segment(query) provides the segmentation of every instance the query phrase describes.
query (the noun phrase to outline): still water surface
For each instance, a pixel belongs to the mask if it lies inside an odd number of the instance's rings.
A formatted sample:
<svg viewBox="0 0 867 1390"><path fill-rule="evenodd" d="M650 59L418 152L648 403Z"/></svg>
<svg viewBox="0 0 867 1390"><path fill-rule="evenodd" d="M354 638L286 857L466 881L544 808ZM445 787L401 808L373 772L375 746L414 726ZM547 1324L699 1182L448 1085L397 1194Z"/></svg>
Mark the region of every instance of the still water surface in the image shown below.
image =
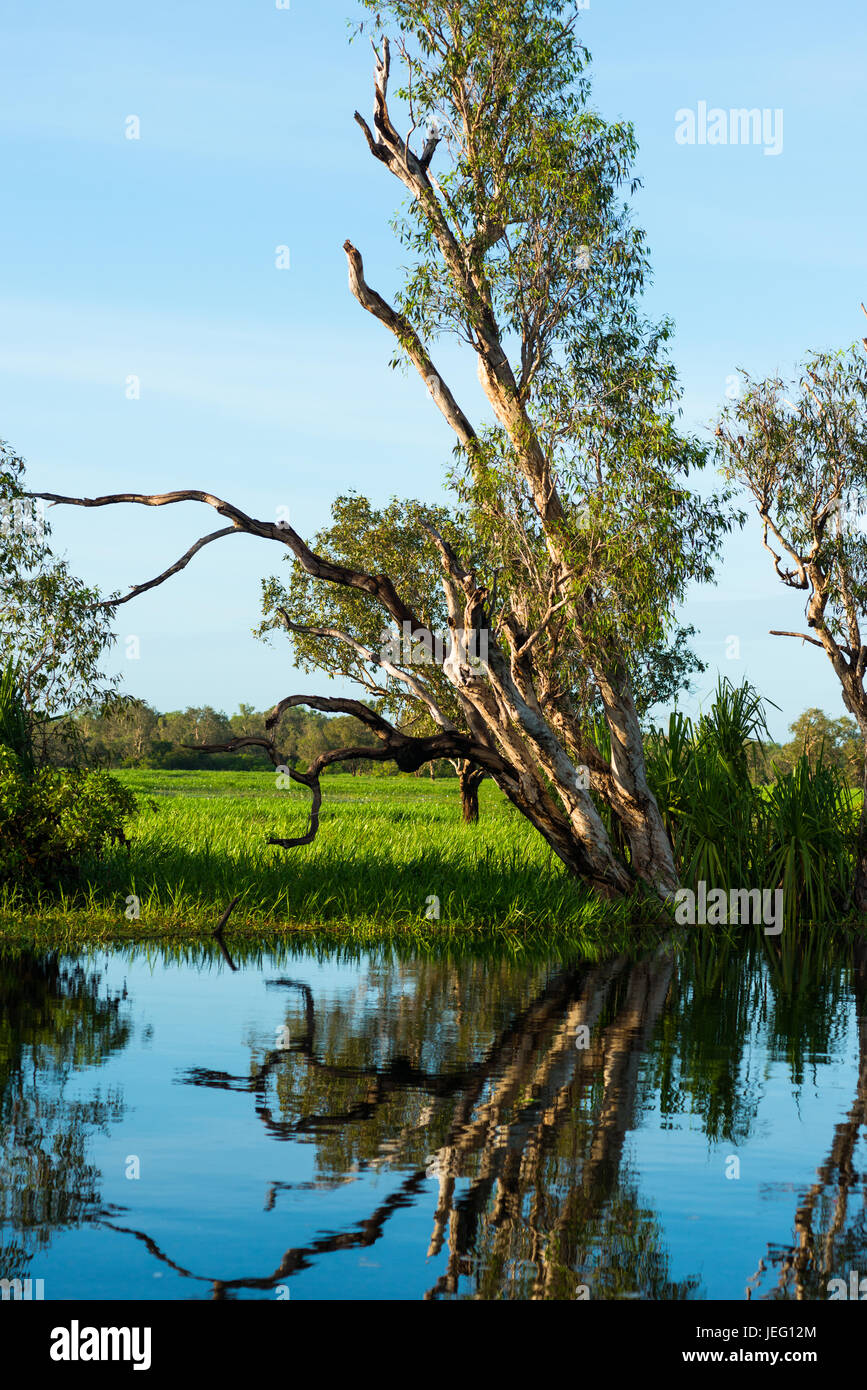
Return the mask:
<svg viewBox="0 0 867 1390"><path fill-rule="evenodd" d="M706 937L686 950L607 962L397 958L387 950L356 955L253 950L233 968L216 955L183 961L154 948L74 956L6 955L0 964L0 1277L43 1279L45 1299L455 1299L663 1299L826 1298L828 1278L866 1272L867 970L864 947L711 944Z"/></svg>

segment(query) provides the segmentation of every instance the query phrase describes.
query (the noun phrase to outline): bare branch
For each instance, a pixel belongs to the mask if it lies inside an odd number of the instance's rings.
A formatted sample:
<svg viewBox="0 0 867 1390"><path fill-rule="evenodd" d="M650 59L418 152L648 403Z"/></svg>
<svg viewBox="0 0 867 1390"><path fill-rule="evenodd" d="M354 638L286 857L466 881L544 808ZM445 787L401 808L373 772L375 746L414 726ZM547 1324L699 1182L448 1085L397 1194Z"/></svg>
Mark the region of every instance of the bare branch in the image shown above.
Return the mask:
<svg viewBox="0 0 867 1390"><path fill-rule="evenodd" d="M209 493L199 490L185 489L163 494L124 493L91 498L82 498L41 492L27 495L56 504L76 505L88 508L127 503L158 507L186 501L197 501L212 506L219 514L231 519L237 527L253 534L261 534L281 538L279 525L254 520L239 508Z"/></svg>
<svg viewBox="0 0 867 1390"><path fill-rule="evenodd" d="M56 504L73 505L87 508L129 503L151 506L160 506L187 501L202 501L233 521L233 526L203 539L198 546L236 529L245 533L277 541L292 550L307 573L316 578L346 587L357 588L375 597L398 623L409 621L416 627L422 626L411 609L403 602L388 575L371 575L334 562L313 552L297 532L286 522L266 522L250 517L239 508L211 494L197 490L183 490L164 494L125 493L92 498L73 497L49 493L36 493L27 495ZM187 555L195 554L196 546ZM115 606L110 602L105 606Z"/></svg>
<svg viewBox="0 0 867 1390"><path fill-rule="evenodd" d="M367 123L357 110L354 114L354 119L364 133L371 152L377 159L387 163L389 156L385 146L376 141Z"/></svg>
<svg viewBox="0 0 867 1390"><path fill-rule="evenodd" d="M789 587L805 590L809 588L804 559L795 551L778 529L768 513L766 505L759 505L759 514L763 524L763 546L773 558L775 571L780 579ZM769 528L780 545L793 560L796 566L796 571L789 571L781 568L781 558L768 543L767 535Z"/></svg>
<svg viewBox="0 0 867 1390"><path fill-rule="evenodd" d="M440 553L444 570L449 577L465 589L472 578L464 568L455 550L451 545L431 523L422 520L422 525L434 541Z"/></svg>
<svg viewBox="0 0 867 1390"><path fill-rule="evenodd" d="M823 649L824 644L817 639L801 633L787 631L769 630L769 635L776 635L797 638L817 646Z"/></svg>
<svg viewBox="0 0 867 1390"><path fill-rule="evenodd" d="M228 905L221 916L213 934L217 936L223 931L234 908L239 900L241 895L236 895Z"/></svg>
<svg viewBox="0 0 867 1390"><path fill-rule="evenodd" d="M342 762L360 760L381 762L394 761L402 772L415 772L427 762L458 757L516 782L519 776L494 749L454 729L426 737L407 736L361 702L353 699L297 695L286 697L277 704L266 719L266 730L273 731L286 708L303 705L328 713L350 714L371 729L381 741L379 746L358 746L326 751L316 756L306 773L286 767L291 779L309 788L313 795L307 831L301 836L288 839L269 836L268 844L287 849L312 843L318 831L322 796L320 776L327 767ZM196 751L204 753L232 752L244 746L258 746L267 750L275 766L285 767L272 739L258 736L243 736L222 744L198 745Z"/></svg>
<svg viewBox="0 0 867 1390"><path fill-rule="evenodd" d="M302 695L296 695L283 698L266 717L266 730L271 731L277 724L285 709L301 705L306 705L325 713L341 713L353 715L370 728L382 738L397 733L391 724L362 702L349 698L321 697Z"/></svg>
<svg viewBox="0 0 867 1390"><path fill-rule="evenodd" d="M470 452L479 445L476 433L466 416L457 403L451 391L436 369L417 334L407 319L396 311L375 291L365 282L362 256L348 239L344 244L349 268L349 285L354 296L363 307L382 322L398 340L425 381L439 409L462 443Z"/></svg>
<svg viewBox="0 0 867 1390"><path fill-rule="evenodd" d="M223 956L233 973L238 969L225 945L223 937L224 930L229 918L241 895L239 894L234 897L223 912L215 929L213 935Z"/></svg>
<svg viewBox="0 0 867 1390"><path fill-rule="evenodd" d="M198 541L171 567L155 578L132 588L127 594L120 599L103 601L93 606L97 608L114 608L128 602L142 593L160 585L187 565L197 552L206 545L216 540L232 534L244 534L238 527L230 526L204 536Z"/></svg>
<svg viewBox="0 0 867 1390"><path fill-rule="evenodd" d="M266 750L275 766L282 766L281 758L272 740L259 736L246 736L240 736L222 744L180 744L181 747L197 753L207 753L234 752L243 747L260 747Z"/></svg>

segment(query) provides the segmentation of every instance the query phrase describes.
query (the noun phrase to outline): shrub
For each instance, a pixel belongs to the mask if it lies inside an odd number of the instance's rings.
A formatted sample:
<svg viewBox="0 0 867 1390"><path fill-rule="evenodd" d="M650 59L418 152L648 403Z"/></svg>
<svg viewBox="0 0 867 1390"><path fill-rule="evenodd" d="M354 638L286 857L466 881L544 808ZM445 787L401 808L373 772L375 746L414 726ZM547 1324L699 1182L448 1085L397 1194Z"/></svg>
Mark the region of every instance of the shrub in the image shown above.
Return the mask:
<svg viewBox="0 0 867 1390"><path fill-rule="evenodd" d="M0 744L0 881L14 882L25 888L54 885L75 874L82 858L99 857L109 840L123 838L125 825L136 812L135 797L115 779L105 773L42 768L30 773L21 759L10 748Z"/></svg>
<svg viewBox="0 0 867 1390"><path fill-rule="evenodd" d="M0 882L10 882L28 890L38 886L53 886L76 873L81 859L99 857L108 841L124 838L124 827L136 811L135 797L107 773L35 766L31 736L31 725L17 684L15 669L10 663L0 673Z"/></svg>

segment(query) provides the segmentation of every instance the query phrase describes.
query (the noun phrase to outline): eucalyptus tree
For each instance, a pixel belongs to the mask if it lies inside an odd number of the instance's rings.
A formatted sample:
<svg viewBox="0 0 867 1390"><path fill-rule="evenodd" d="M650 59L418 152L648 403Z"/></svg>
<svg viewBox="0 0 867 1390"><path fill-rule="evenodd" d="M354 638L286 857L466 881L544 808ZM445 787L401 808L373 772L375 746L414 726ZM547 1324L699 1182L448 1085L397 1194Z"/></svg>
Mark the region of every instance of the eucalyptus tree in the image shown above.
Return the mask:
<svg viewBox="0 0 867 1390"><path fill-rule="evenodd" d="M367 498L351 492L333 502L331 524L315 535L315 551L354 569L383 568L396 577L400 591L423 625L420 630L397 632L383 625L381 613L352 589L314 579L294 556L289 581L273 577L263 583L264 615L258 636L280 627L292 636L296 661L304 669L339 676L361 684L372 698L374 708L388 715L402 730L430 734L447 722L468 732L458 694L443 670L443 657L449 642L448 611L440 576L439 556L428 529L432 526L467 546L467 527L444 507L434 508L395 498L384 508L374 508ZM694 629L677 626L673 640L646 645L632 671L636 707L641 717L655 704L673 700L691 673L705 668L686 645ZM598 700L582 707L574 649L563 640L569 619L561 612L549 626L536 651L536 687L544 704L556 693L577 718L598 720L602 712ZM468 758L453 759L459 777L463 817L470 824L478 820L478 787L485 773ZM472 566L492 576L489 606L496 618L501 553L492 545L483 558L478 535L473 537Z"/></svg>
<svg viewBox="0 0 867 1390"><path fill-rule="evenodd" d="M107 677L100 668L107 647L114 641L109 614L99 604L99 595L71 572L67 562L54 554L44 510L26 493L24 461L5 443L0 440L0 668L13 669L28 723L30 739L42 732L43 752L49 724L86 702L111 703L118 679Z"/></svg>
<svg viewBox="0 0 867 1390"><path fill-rule="evenodd" d="M867 794L867 649L862 634L867 597L867 358L861 344L845 350L813 354L803 364L796 383L775 376L759 381L744 373L744 390L722 415L716 430L720 453L728 478L741 484L751 494L762 526L763 542L781 584L804 594L807 632L772 630L771 635L798 639L824 650L839 681L844 706L856 719L861 738L863 788ZM859 911L867 912L867 806L863 802L858 833L853 899Z"/></svg>
<svg viewBox="0 0 867 1390"><path fill-rule="evenodd" d="M291 777L314 790L309 830L282 845L306 844L316 835L321 801L320 773L331 764L362 756L414 770L434 758L463 758L491 776L572 873L607 897L627 894L640 879L664 898L678 885L672 848L647 778L634 682L641 653L670 646L674 609L690 581L709 581L721 538L733 522L718 498L703 501L689 489L689 474L706 463L705 448L678 428L679 388L666 349L672 326L644 320L639 299L649 268L645 241L628 214L635 141L630 125L605 121L591 105L586 52L576 33L578 7L547 0L397 0L383 5L366 0L360 31L375 39L373 122L354 116L376 167L395 178L409 196L398 231L412 264L393 305L367 282L360 250L345 242L350 289L358 301L393 337L396 357L419 372L456 438L449 519L419 514L418 522L439 568L439 591L452 641L438 662L437 683L416 692L438 728L432 733L408 733L358 700L289 696L278 703L259 742L280 759L269 730L293 704L355 715L378 736L378 748L329 750ZM156 507L194 499L213 507L227 524L196 542L170 569L113 602L123 602L181 570L204 545L242 531L284 545L310 580L324 582L398 631L425 629L410 596L415 584L377 564L367 569L313 549L289 524L265 522L209 492L187 489L160 495L131 492L90 499L41 494L53 501L94 507L127 501ZM474 425L432 357L442 337L460 343L484 390L486 417ZM402 83L392 96L390 29L402 67ZM445 709L435 698L448 685Z"/></svg>

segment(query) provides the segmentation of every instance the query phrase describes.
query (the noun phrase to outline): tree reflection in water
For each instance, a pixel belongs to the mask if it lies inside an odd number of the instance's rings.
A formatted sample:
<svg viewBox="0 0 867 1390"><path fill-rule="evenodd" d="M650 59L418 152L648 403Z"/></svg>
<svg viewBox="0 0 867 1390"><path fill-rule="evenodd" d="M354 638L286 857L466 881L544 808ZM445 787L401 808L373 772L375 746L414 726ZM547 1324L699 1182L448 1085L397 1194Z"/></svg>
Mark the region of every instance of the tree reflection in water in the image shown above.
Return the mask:
<svg viewBox="0 0 867 1390"><path fill-rule="evenodd" d="M76 1226L100 1210L99 1172L87 1159L87 1146L90 1135L122 1117L124 1106L117 1090L96 1091L88 1100L66 1096L65 1087L73 1071L98 1066L127 1043L131 1031L120 994L103 991L99 973L51 954L16 953L0 956L0 1230L0 1277L20 1277L58 1228Z"/></svg>
<svg viewBox="0 0 867 1390"><path fill-rule="evenodd" d="M73 1069L95 1067L129 1040L123 1000L101 989L98 975L54 957L19 956L0 961L0 1218L11 1241L0 1258L4 1277L20 1276L55 1228L90 1220L142 1242L155 1258L217 1299L268 1292L335 1252L369 1248L386 1237L394 1214L411 1207L431 1215L417 1252L438 1262L425 1297L536 1298L609 1298L681 1299L702 1296L698 1278L673 1279L662 1222L641 1198L625 1140L652 1107L663 1129L699 1122L710 1144L736 1148L750 1142L759 1112L767 1057L785 1066L795 1091L808 1081L814 1060L837 1055L854 999L860 1019L856 1093L813 1183L798 1196L790 1243L767 1248L745 1297L825 1298L829 1278L867 1271L867 1226L858 1146L867 1116L867 947L847 948L815 932L801 940L730 942L704 933L638 961L625 957L594 965L552 966L492 961L369 958L355 990L318 1000L304 980L282 977L266 982L285 1002L284 1046L253 1049L248 1075L195 1067L179 1076L180 1083L248 1095L253 1120L274 1143L306 1143L315 1148L315 1178L310 1184L270 1183L264 1206L273 1211L297 1187L325 1191L388 1172L395 1186L362 1220L286 1250L275 1266L234 1278L237 1271L188 1269L114 1210L100 1209L99 1174L87 1158L87 1136L121 1117L124 1105L115 1091L75 1100L65 1093Z"/></svg>
<svg viewBox="0 0 867 1390"><path fill-rule="evenodd" d="M508 966L498 982L497 967L416 963L411 973L398 968L373 972L378 1008L371 1010L366 990L356 999L339 999L321 1016L308 985L291 979L272 980L269 987L290 992L291 1042L262 1056L246 1077L197 1067L184 1075L186 1084L250 1093L259 1120L274 1141L315 1141L322 1187L335 1186L384 1165L407 1174L388 1198L352 1228L286 1251L276 1268L259 1276L223 1278L192 1272L170 1259L146 1233L111 1223L113 1229L135 1236L178 1274L212 1283L214 1297L226 1298L241 1290L268 1290L332 1251L371 1246L381 1238L393 1213L422 1199L438 1183L428 1255L447 1250L445 1270L428 1291L427 1298L467 1293L482 1297L575 1298L585 1285L593 1297L685 1298L697 1288L697 1280L671 1283L659 1223L639 1203L636 1182L623 1163L624 1139L634 1124L642 1058L663 1010L673 974L673 956L666 950L638 964L623 957L595 967L512 975L535 986L511 1018L503 1020ZM273 1183L265 1204L272 1209L286 1185ZM581 1026L588 1030L589 1046L575 1047Z"/></svg>

